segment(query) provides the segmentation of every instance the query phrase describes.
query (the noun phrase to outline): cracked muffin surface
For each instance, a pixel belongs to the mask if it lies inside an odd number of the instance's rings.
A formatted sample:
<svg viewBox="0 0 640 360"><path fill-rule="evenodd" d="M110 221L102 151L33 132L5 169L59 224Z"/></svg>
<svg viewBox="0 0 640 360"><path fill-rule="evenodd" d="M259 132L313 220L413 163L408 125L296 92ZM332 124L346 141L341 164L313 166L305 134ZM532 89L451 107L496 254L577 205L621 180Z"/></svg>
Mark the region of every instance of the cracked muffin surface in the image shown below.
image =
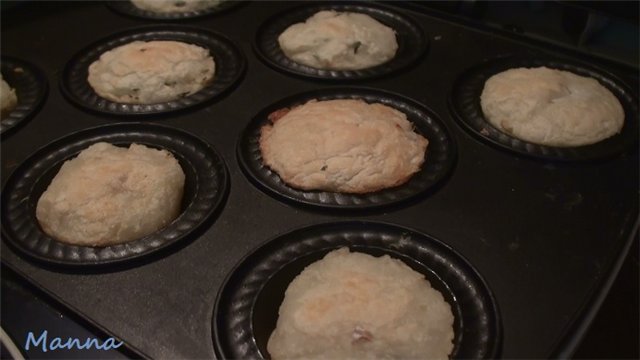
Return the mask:
<svg viewBox="0 0 640 360"><path fill-rule="evenodd" d="M141 238L162 228L175 219L180 212L185 178L184 173L178 162L169 151L149 148L143 145L131 144L129 148L118 147L101 141L80 152L77 157L65 162L38 201L36 209L36 216L40 225L45 233L62 242L75 245L90 246L104 246L122 243Z"/></svg>
<svg viewBox="0 0 640 360"><path fill-rule="evenodd" d="M349 252L348 247L329 252L324 258L306 267L287 287L275 329L269 338L267 349L273 359L447 359L453 348L454 331L453 326L454 317L450 306L439 291L435 290L424 276L412 269L403 262L388 255L377 257L357 252Z"/></svg>
<svg viewBox="0 0 640 360"><path fill-rule="evenodd" d="M304 22L291 25L278 37L278 42L285 55L293 61L318 69L345 70L356 70L372 67L387 62L395 56L398 46L394 30L365 14L349 12L338 12L331 10L317 12Z"/></svg>
<svg viewBox="0 0 640 360"><path fill-rule="evenodd" d="M312 100L303 105L288 109L281 109L271 114L270 123L262 126L260 136L260 149L264 163L281 177L289 186L305 190L320 190L349 193L368 193L400 185L408 181L413 174L419 171L425 159L428 140L413 130L413 125L401 111L379 103L369 104L361 100L334 100L320 101Z"/></svg>
<svg viewBox="0 0 640 360"><path fill-rule="evenodd" d="M99 59L89 66L88 82L97 94L106 99L119 103L138 104L148 104L159 103L174 100L191 95L202 89L213 79L215 72L215 65L214 60L207 49L198 46L177 41L136 41L117 47L102 54Z"/></svg>
<svg viewBox="0 0 640 360"><path fill-rule="evenodd" d="M624 111L620 102L612 93L595 79L574 74L570 72L542 67L536 68L516 68L499 73L489 78L485 83L481 96L481 107L487 121L500 130L519 139L542 145L565 147L588 145L601 141L620 132L624 122Z"/></svg>

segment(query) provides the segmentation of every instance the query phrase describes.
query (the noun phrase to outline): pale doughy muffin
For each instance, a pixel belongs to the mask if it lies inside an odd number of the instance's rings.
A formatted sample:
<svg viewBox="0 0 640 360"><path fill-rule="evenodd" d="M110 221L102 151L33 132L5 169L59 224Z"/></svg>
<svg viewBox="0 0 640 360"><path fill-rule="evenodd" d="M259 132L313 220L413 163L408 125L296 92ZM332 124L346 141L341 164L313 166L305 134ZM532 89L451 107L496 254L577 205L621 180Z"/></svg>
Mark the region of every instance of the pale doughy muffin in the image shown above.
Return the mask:
<svg viewBox="0 0 640 360"><path fill-rule="evenodd" d="M273 359L447 359L453 348L453 315L450 307L440 292L434 289L422 274L418 273L399 260L391 258L387 255L378 258L358 252L350 253L346 247L328 254L321 260L310 265L292 281L285 293L285 297L280 307L276 328L269 339L267 349Z"/></svg>
<svg viewBox="0 0 640 360"><path fill-rule="evenodd" d="M303 23L298 23L289 27L279 36L278 40L280 47L286 56L296 62L318 69L347 70L354 70L372 67L387 62L395 56L398 46L394 30L367 15L358 13L329 11L320 11L309 18Z"/></svg>
<svg viewBox="0 0 640 360"><path fill-rule="evenodd" d="M305 190L321 190L350 193L367 193L403 184L415 173L419 171L426 155L427 139L413 131L412 123L408 121L404 113L379 103L369 104L361 100L339 100L317 101L313 100L292 109L283 109L270 115L271 123L261 127L260 148L264 163L278 174L288 185Z"/></svg>
<svg viewBox="0 0 640 360"><path fill-rule="evenodd" d="M208 50L198 46L176 41L134 41L103 53L98 60L91 64L89 68L88 82L98 95L104 98L118 103L141 104L151 104L175 100L193 94L205 87L213 78L215 71L215 63Z"/></svg>
<svg viewBox="0 0 640 360"><path fill-rule="evenodd" d="M75 158L65 162L37 203L36 216L43 230L55 239L68 244L88 246L103 246L122 243L143 237L164 227L177 217L180 212L185 176L178 162L168 151L149 148L143 145L133 144L127 149L102 142L92 145L84 150Z"/></svg>
<svg viewBox="0 0 640 360"><path fill-rule="evenodd" d="M489 122L500 130L519 139L538 144L561 147L581 146L595 143L619 133L623 126L624 118L624 111L618 99L606 88L594 79L577 75L567 71L539 67L537 68L518 68L505 71L493 76L486 81L481 97L481 104L484 115Z"/></svg>
<svg viewBox="0 0 640 360"><path fill-rule="evenodd" d="M166 14L167 13L181 13L205 10L216 7L226 0L131 0L134 6L142 10L149 11L156 13Z"/></svg>
<svg viewBox="0 0 640 360"><path fill-rule="evenodd" d="M0 117L3 118L10 114L17 105L17 98L15 89L11 88L7 82L0 76Z"/></svg>

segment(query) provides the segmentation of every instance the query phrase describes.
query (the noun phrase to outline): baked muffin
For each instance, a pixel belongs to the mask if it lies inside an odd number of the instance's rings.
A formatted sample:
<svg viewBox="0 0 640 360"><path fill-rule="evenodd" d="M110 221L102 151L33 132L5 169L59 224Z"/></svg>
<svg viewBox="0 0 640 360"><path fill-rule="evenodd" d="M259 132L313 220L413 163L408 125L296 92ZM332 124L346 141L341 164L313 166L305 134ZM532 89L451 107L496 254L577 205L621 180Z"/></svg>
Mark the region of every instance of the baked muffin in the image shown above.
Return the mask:
<svg viewBox="0 0 640 360"><path fill-rule="evenodd" d="M290 109L279 110L269 116L270 123L261 127L260 148L264 163L281 177L284 182L293 187L305 190L320 190L349 193L367 193L404 184L415 173L419 171L424 161L428 140L413 131L412 123L408 121L404 113L379 103L369 104L361 100L336 100L320 101L312 100L303 105Z"/></svg>
<svg viewBox="0 0 640 360"><path fill-rule="evenodd" d="M65 162L37 203L36 216L44 232L59 241L73 245L90 246L104 246L123 243L143 237L165 227L179 215L184 188L185 176L178 162L168 151L149 148L143 145L132 144L128 149L101 142L93 145L84 150L75 158Z"/></svg>
<svg viewBox="0 0 640 360"><path fill-rule="evenodd" d="M201 11L216 7L226 0L131 0L134 6L142 10L163 14L172 13L180 13Z"/></svg>
<svg viewBox="0 0 640 360"><path fill-rule="evenodd" d="M395 56L398 46L394 30L367 15L358 13L329 11L320 11L309 18L303 23L299 23L289 26L278 38L280 47L286 56L296 62L318 69L345 70L355 70L368 68L387 62Z"/></svg>
<svg viewBox="0 0 640 360"><path fill-rule="evenodd" d="M103 53L100 58L89 66L88 83L100 97L119 103L138 104L149 104L165 102L188 96L204 88L213 78L215 71L215 63L208 50L198 46L176 41L134 41Z"/></svg>
<svg viewBox="0 0 640 360"><path fill-rule="evenodd" d="M624 111L618 99L607 89L596 80L591 78L577 75L567 71L539 67L537 68L515 68L496 74L487 80L481 95L481 106L486 119L494 126L505 133L525 141L548 146L569 147L593 144L619 133L623 127Z"/></svg>
<svg viewBox="0 0 640 360"><path fill-rule="evenodd" d="M17 105L17 98L16 94L15 89L11 88L7 82L0 76L0 117L4 118L10 114Z"/></svg>
<svg viewBox="0 0 640 360"><path fill-rule="evenodd" d="M329 253L323 259L308 266L289 284L280 308L276 328L269 339L267 348L272 359L447 359L453 348L453 315L450 307L440 292L432 288L423 275L413 270L401 261L388 256L376 257L342 248Z"/></svg>

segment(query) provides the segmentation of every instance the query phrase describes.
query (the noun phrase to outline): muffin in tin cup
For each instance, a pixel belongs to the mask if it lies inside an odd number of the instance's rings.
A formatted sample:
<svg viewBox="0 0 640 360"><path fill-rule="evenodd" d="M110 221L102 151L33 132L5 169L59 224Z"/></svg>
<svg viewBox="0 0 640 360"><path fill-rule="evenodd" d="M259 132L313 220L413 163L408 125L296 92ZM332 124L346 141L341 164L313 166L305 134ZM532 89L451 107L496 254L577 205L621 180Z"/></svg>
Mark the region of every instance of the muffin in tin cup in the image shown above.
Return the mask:
<svg viewBox="0 0 640 360"><path fill-rule="evenodd" d="M289 9L268 19L257 31L254 46L257 55L269 65L277 69L294 75L321 80L331 80L335 81L368 79L385 76L409 67L421 58L428 48L428 41L421 28L408 16L394 9L379 5L346 2L340 3L304 6ZM302 23L317 14L335 13L339 14L350 13L367 16L384 27L390 28L395 34L397 49L392 58L377 65L358 69L330 69L313 67L294 60L286 55L279 42L279 37L292 25ZM357 53L360 45L356 41L351 48Z"/></svg>
<svg viewBox="0 0 640 360"><path fill-rule="evenodd" d="M238 83L245 71L246 61L242 53L232 42L222 35L202 29L173 25L139 27L115 34L88 46L71 59L66 66L61 79L61 90L68 100L86 110L111 115L159 115L184 110L203 105L227 93ZM180 86L188 91L179 92L172 98L165 97L157 102L146 103L136 94L146 92L151 100L155 97L154 92L169 92L171 88ZM107 98L99 95L91 81L104 85L106 92L115 84L132 87L127 96L122 95L122 89L111 89L114 95ZM135 81L148 81L154 84L154 90L136 88ZM204 86L199 90L193 88L192 83L197 80ZM91 74L90 69L95 70L105 68L109 72ZM154 74L155 78L145 79L149 75L144 67L149 67L149 72ZM187 58L181 59L186 49L191 55ZM147 59L145 52L158 55ZM201 70L208 71L208 74L200 74ZM166 67L168 73L162 73ZM127 99L119 102L119 98ZM172 64L177 65L171 70Z"/></svg>
<svg viewBox="0 0 640 360"><path fill-rule="evenodd" d="M633 148L638 141L638 108L635 96L621 80L605 71L573 60L531 55L514 55L487 60L468 69L460 75L453 85L449 98L449 106L455 118L463 128L487 143L518 154L541 159L565 161L588 161L608 158ZM595 80L618 100L624 113L624 122L620 131L612 136L591 144L578 146L554 146L535 143L521 139L498 128L489 121L482 108L481 99L486 82L494 76L509 70L520 68L537 69L544 68L568 72L580 76ZM572 134L570 127L567 131L568 135ZM577 93L576 97L585 96ZM563 111L570 111L566 107Z"/></svg>
<svg viewBox="0 0 640 360"><path fill-rule="evenodd" d="M454 317L454 337L451 358L494 358L499 356L501 345L501 322L497 305L489 288L477 271L462 257L448 246L428 235L395 225L377 222L354 221L311 225L279 236L263 244L241 260L226 279L217 297L213 317L213 339L217 357L225 358L270 358L267 348L267 343L276 325L279 309L285 295L285 291L293 279L305 268L336 249L347 247L353 252L363 253L378 257L385 255L398 260L424 276L451 307Z"/></svg>
<svg viewBox="0 0 640 360"><path fill-rule="evenodd" d="M228 174L223 160L212 146L191 134L167 126L137 123L121 123L82 130L59 139L38 150L14 171L3 189L2 206L2 225L3 239L27 257L48 264L66 266L90 266L107 265L130 261L155 254L178 243L183 243L195 231L209 222L224 203L228 190ZM97 143L106 143L121 147L128 147L132 144L143 145L151 149L166 150L175 158L185 176L183 195L179 215L165 226L145 236L119 244L103 246L75 245L57 240L45 232L36 216L37 203L65 161L78 157L78 153Z"/></svg>
<svg viewBox="0 0 640 360"><path fill-rule="evenodd" d="M117 1L107 1L107 6L113 10L121 14L138 18L161 21L180 21L207 16L219 14L243 4L245 0L192 0L186 1L164 0L160 1L150 0L141 0L135 1L125 0Z"/></svg>
<svg viewBox="0 0 640 360"><path fill-rule="evenodd" d="M456 152L454 141L446 127L436 115L423 105L399 95L374 89L353 87L349 88L340 87L311 91L291 96L266 107L254 117L242 134L237 146L237 157L244 172L257 186L278 198L300 204L322 208L359 210L383 207L409 201L436 189L446 178L455 164ZM265 126L269 127L273 122L275 115L304 104L333 100L356 100L361 107L363 103L382 105L388 108L383 113L391 112L405 116L413 132L428 141L423 162L416 172L396 185L364 192L343 192L328 190L305 190L289 184L264 161L261 140ZM353 125L345 124L356 132L372 130L370 134L377 134L376 129L369 129L367 124L357 128ZM357 135L342 137L357 144ZM315 170L331 170L327 164ZM334 144L339 150L345 144ZM334 156L338 159L343 156L339 154ZM346 113L340 109L340 114ZM315 134L305 134L310 137ZM331 141L338 139L337 135ZM352 120L345 120L348 124Z"/></svg>
<svg viewBox="0 0 640 360"><path fill-rule="evenodd" d="M2 69L2 75L9 87L15 91L16 99L16 104L7 113L3 115L0 121L0 133L3 135L22 125L35 115L43 103L47 94L48 88L48 84L45 76L35 65L20 59L8 56L2 56L0 62Z"/></svg>

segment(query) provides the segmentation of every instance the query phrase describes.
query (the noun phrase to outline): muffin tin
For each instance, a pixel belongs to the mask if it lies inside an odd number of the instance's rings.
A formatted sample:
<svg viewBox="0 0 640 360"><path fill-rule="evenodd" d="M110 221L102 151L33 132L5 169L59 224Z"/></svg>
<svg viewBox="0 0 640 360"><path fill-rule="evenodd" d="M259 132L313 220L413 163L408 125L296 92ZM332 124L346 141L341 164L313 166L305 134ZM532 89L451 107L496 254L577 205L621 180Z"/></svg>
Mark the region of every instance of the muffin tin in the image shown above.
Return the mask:
<svg viewBox="0 0 640 360"><path fill-rule="evenodd" d="M3 56L0 61L2 69L1 69L4 80L8 83L10 87L15 89L18 100L16 107L4 118L0 122L0 133L3 134L27 121L38 110L42 103L47 92L48 86L46 79L39 69L28 62L19 59Z"/></svg>
<svg viewBox="0 0 640 360"><path fill-rule="evenodd" d="M249 124L243 133L237 148L238 161L249 178L271 194L282 199L308 205L337 210L347 210L368 209L396 204L412 200L435 188L449 173L455 163L455 145L445 126L434 114L422 105L414 101L395 94L383 92L379 90L353 87L355 88L332 88L303 93L277 102L259 112ZM339 99L359 99L369 103L380 103L394 108L404 113L409 121L413 123L416 132L429 139L425 161L420 171L413 175L406 183L399 186L365 194L353 194L323 191L306 191L293 188L287 184L263 162L259 144L261 127L270 123L268 119L269 114L283 108L292 108L314 99L319 101Z"/></svg>
<svg viewBox="0 0 640 360"><path fill-rule="evenodd" d="M135 17L145 19L163 21L178 21L221 13L235 7L243 4L243 0L226 0L222 2L217 6L200 10L175 13L159 13L138 8L131 2L127 0L122 1L111 1L107 2L107 6L113 10L121 14Z"/></svg>
<svg viewBox="0 0 640 360"><path fill-rule="evenodd" d="M312 256L299 258L294 252L282 251L280 259L299 267L330 248L354 241L351 247L375 254L390 253L424 272L435 283L452 286L448 276L470 276L468 291L445 293L451 304L462 309L469 303L484 304L485 314L457 325L464 332L475 327L487 329L477 342L487 351L456 354L469 357L541 358L572 351L607 291L637 227L638 153L636 132L625 132L631 141L595 161L562 161L504 150L468 129L458 116L452 94L469 71L501 57L552 58L559 63L586 64L621 88L627 98L638 99L638 70L578 54L464 26L433 13L412 11L401 4L335 4L376 8L410 20L430 46L408 64L378 76L340 79L340 88L311 75L293 74L266 61L255 46L259 30L280 15L323 4L279 2L251 2L215 16L188 19L189 33L217 34L241 54L241 74L220 96L181 110L134 116L129 112L102 112L73 100L67 85L69 69L86 53L124 36L148 32L149 20L123 16L100 3L87 2L50 9L29 3L4 12L2 54L38 63L49 83L62 82L62 87L52 87L36 116L4 137L2 144L2 262L92 324L125 341L127 346L141 355L154 358L209 358L225 356L234 345L220 337L219 325L233 318L250 315L232 306L229 312L221 311L233 290L250 291L251 287L237 287L237 280L256 268L261 257L285 242ZM441 170L433 184L395 203L343 210L290 200L284 192L270 188L249 172L244 144L265 113L277 108L306 100L308 96L351 96L355 93L417 111L417 130L428 132L429 120L438 130L430 136L447 140ZM158 249L115 260L97 259L70 264L63 257L52 259L22 245L20 234L31 236L40 231L32 218L33 200L58 165L94 139L114 137L121 145L136 140L183 155L181 163L216 158L215 167L202 170L195 165L192 194L214 185L205 174L226 173L228 189L213 197L188 196L208 207L200 221L175 240L159 244ZM279 290L257 275L252 285L264 284L263 293L250 303L255 315L273 318ZM263 346L269 322L260 323L258 338L246 346ZM627 123L637 127L638 109L626 104ZM304 243L317 235L333 244L327 247ZM433 264L452 259L453 274ZM152 31L169 31L185 27L155 24ZM403 243L402 234L411 234L410 248L392 248ZM22 196L12 196L23 182ZM77 31L78 24L86 24L88 31ZM31 223L29 233L17 229ZM295 272L282 265L289 278ZM420 256L432 249L433 258Z"/></svg>
<svg viewBox="0 0 640 360"><path fill-rule="evenodd" d="M491 59L467 71L456 81L451 94L450 103L453 111L462 125L477 136L493 145L522 154L544 159L573 161L588 160L594 160L614 156L622 152L633 149L632 146L637 145L638 123L638 107L636 99L623 82L607 72L579 62L564 59L542 58L510 56L505 58ZM514 137L496 128L485 119L480 103L480 95L484 87L484 83L492 76L508 69L522 67L530 68L544 67L555 69L569 71L576 74L596 79L617 97L623 107L625 115L624 125L620 133L602 141L589 145L574 147L555 147L531 143Z"/></svg>
<svg viewBox="0 0 640 360"><path fill-rule="evenodd" d="M234 86L244 73L245 61L243 54L238 50L234 44L222 35L200 29L174 25L163 25L137 28L118 33L97 42L80 51L68 64L63 74L61 85L61 90L70 101L88 110L114 115L155 115L173 112L199 106L223 94ZM195 93L178 99L160 103L148 104L129 104L117 103L99 96L87 81L89 66L105 52L134 41L154 41L157 40L167 40L184 42L202 47L209 51L215 62L215 71L213 79L202 89Z"/></svg>
<svg viewBox="0 0 640 360"><path fill-rule="evenodd" d="M337 4L307 5L291 9L273 16L262 25L256 33L254 48L261 59L274 68L296 75L318 79L333 80L356 80L383 76L402 69L415 63L424 54L428 46L428 40L418 25L410 18L390 8L377 6L373 4L353 3L348 3ZM319 69L295 62L288 58L280 48L277 37L290 26L297 23L303 22L319 11L354 12L370 16L385 25L395 30L398 47L395 57L387 62L373 67L357 70L329 70Z"/></svg>
<svg viewBox="0 0 640 360"><path fill-rule="evenodd" d="M493 359L499 355L501 339L501 326L498 309L490 290L482 278L466 260L446 245L431 237L412 230L383 223L365 222L340 222L312 226L298 229L267 242L242 260L226 280L217 299L213 314L213 336L218 358L231 359L268 358L267 343L278 319L278 310L284 298L285 290L293 279L308 265L323 258L327 253L342 247L349 247L352 252L366 253L377 257L387 255L400 260L427 278L433 288L443 294L454 315L454 333L452 358Z"/></svg>
<svg viewBox="0 0 640 360"><path fill-rule="evenodd" d="M18 168L4 187L2 203L2 227L4 238L26 255L49 264L89 266L111 264L138 259L159 251L185 238L209 220L215 211L222 205L228 190L228 179L226 167L223 160L209 144L190 134L168 127L139 123L102 126L78 132L58 140L39 150ZM134 143L169 151L178 161L185 175L185 181L182 210L180 215L164 228L137 240L121 244L103 247L76 246L57 241L42 231L34 214L38 200L65 161L75 158L79 152L98 142L105 142L124 147Z"/></svg>

